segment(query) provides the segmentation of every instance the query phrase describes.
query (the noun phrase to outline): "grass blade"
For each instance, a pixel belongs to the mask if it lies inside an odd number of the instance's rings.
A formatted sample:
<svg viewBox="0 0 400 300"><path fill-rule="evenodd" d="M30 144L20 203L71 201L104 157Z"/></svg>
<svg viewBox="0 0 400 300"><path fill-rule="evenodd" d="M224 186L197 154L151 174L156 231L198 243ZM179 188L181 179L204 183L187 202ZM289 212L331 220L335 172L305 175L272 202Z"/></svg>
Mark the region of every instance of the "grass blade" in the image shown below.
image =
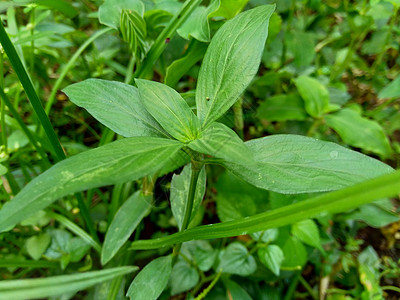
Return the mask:
<svg viewBox="0 0 400 300"><path fill-rule="evenodd" d="M237 236L283 226L313 217L324 212L337 213L346 211L381 198L390 197L400 193L400 169L396 172L363 182L344 189L314 197L307 200L270 211L239 220L232 221L216 224L201 226L161 238L150 240L144 240L133 242L130 248L131 250L153 249L187 241L228 237Z"/></svg>
<svg viewBox="0 0 400 300"><path fill-rule="evenodd" d="M93 271L84 273L69 275L64 275L45 278L33 279L11 280L5 280L0 282L0 300L7 300L11 299L16 300L21 299L44 298L51 296L60 295L64 293L70 293L85 289L96 284L136 271L138 267L126 267L122 267L109 269L98 271Z"/></svg>
<svg viewBox="0 0 400 300"><path fill-rule="evenodd" d="M24 89L36 115L38 118L53 148L56 156L56 160L59 161L65 158L65 154L58 139L49 119L44 110L37 94L33 86L33 84L20 59L14 47L3 26L0 21L0 42L8 57Z"/></svg>

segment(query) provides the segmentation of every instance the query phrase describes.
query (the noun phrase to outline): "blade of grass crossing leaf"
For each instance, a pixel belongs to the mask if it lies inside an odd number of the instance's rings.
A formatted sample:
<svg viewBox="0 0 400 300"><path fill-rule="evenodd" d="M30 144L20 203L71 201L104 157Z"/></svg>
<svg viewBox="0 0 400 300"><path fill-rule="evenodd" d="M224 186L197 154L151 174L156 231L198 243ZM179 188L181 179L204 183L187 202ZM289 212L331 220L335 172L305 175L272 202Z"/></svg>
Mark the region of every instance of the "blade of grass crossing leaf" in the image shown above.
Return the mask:
<svg viewBox="0 0 400 300"><path fill-rule="evenodd" d="M312 198L307 200L253 216L238 220L198 227L181 232L162 238L151 240L144 240L131 243L130 249L153 249L187 241L194 240L210 239L237 236L292 224L295 222L310 218L324 212L335 213L344 212L375 200L396 195L400 193L400 170L393 173L369 180L347 188Z"/></svg>
<svg viewBox="0 0 400 300"><path fill-rule="evenodd" d="M80 237L89 244L99 253L101 253L101 248L100 244L96 242L93 238L82 229L74 223L65 217L56 213L48 211L45 213L50 217L56 220L62 224L75 234Z"/></svg>
<svg viewBox="0 0 400 300"><path fill-rule="evenodd" d="M33 279L5 280L0 282L0 300L16 300L21 299L44 298L60 295L66 293L71 293L86 289L96 284L136 271L139 267L120 267L116 268L70 275L64 275L45 278Z"/></svg>
<svg viewBox="0 0 400 300"><path fill-rule="evenodd" d="M172 18L170 22L159 35L150 49L146 55L143 62L137 69L132 78L130 82L132 85L134 78L143 78L143 75L147 73L154 65L154 64L160 56L168 44L166 42L167 38L171 39L175 33L178 28L184 23L191 14L202 1L203 0L187 0L183 5L180 11Z"/></svg>
<svg viewBox="0 0 400 300"><path fill-rule="evenodd" d="M48 117L45 112L33 86L33 84L24 67L16 51L3 26L0 21L0 41L10 61L24 88L28 98L30 101L35 113L44 129L47 136L54 150L56 156L56 160L59 161L65 158L65 155Z"/></svg>

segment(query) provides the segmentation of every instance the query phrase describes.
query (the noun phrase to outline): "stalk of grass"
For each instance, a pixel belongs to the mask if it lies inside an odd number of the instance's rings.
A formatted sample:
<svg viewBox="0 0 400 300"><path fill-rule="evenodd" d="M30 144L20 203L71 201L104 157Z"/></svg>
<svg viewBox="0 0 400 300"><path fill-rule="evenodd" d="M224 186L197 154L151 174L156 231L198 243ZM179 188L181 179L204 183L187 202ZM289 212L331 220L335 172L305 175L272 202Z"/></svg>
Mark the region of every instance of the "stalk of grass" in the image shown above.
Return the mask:
<svg viewBox="0 0 400 300"><path fill-rule="evenodd" d="M51 108L54 103L56 94L62 83L65 77L70 70L86 48L95 40L104 34L112 30L112 28L104 28L93 35L81 45L65 66L61 72L53 87L50 95L46 104L45 109L46 114L49 114Z"/></svg>
<svg viewBox="0 0 400 300"><path fill-rule="evenodd" d="M0 23L0 42L10 61L24 89L36 115L39 120L50 143L54 151L56 161L60 161L66 158L65 154L49 119L43 108L38 96L33 86L33 84L20 58L17 53L15 48L7 34L1 22ZM95 229L87 208L84 202L82 195L77 193L76 196L81 214L92 237L97 241L98 239Z"/></svg>
<svg viewBox="0 0 400 300"><path fill-rule="evenodd" d="M36 115L40 122L53 148L55 155L55 159L59 161L65 158L65 155L52 126L49 119L46 114L37 95L32 82L29 76L26 71L24 66L16 51L14 46L8 36L2 24L0 24L0 41L21 83L24 89Z"/></svg>
<svg viewBox="0 0 400 300"><path fill-rule="evenodd" d="M133 77L130 79L129 83L132 85L134 78L142 78L149 71L168 45L167 40L172 38L177 29L182 25L196 8L203 0L187 0L183 5L180 11L172 18L170 22L158 36L154 43L146 55L145 59L135 72Z"/></svg>
<svg viewBox="0 0 400 300"><path fill-rule="evenodd" d="M43 160L47 168L51 166L51 164L48 158L46 153L44 151L39 145L31 132L22 119L19 114L16 110L7 96L4 92L2 88L0 88L0 96L3 101L1 102L3 103L7 106L9 110L18 123L21 129L25 134L30 142L36 150ZM2 115L2 122L4 120Z"/></svg>

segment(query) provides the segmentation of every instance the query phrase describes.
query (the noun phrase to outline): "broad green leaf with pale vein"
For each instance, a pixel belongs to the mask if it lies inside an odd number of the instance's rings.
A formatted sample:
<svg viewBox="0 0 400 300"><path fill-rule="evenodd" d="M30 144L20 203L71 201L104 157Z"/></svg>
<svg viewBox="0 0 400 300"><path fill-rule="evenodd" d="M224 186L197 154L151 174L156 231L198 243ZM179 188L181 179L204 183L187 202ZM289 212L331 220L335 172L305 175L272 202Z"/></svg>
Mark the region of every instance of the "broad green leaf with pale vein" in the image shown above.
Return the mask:
<svg viewBox="0 0 400 300"><path fill-rule="evenodd" d="M141 191L137 191L124 202L116 214L107 231L104 242L101 255L101 261L104 266L118 251L129 238L138 225L150 210L152 205L152 196L145 196Z"/></svg>
<svg viewBox="0 0 400 300"><path fill-rule="evenodd" d="M172 212L178 225L179 229L181 229L182 223L184 218L186 205L189 191L191 175L192 169L191 164L188 164L179 175L174 174L171 181L170 198ZM196 187L195 196L192 209L191 216L191 221L196 213L203 199L205 193L206 183L206 177L205 168L203 167L200 172Z"/></svg>
<svg viewBox="0 0 400 300"><path fill-rule="evenodd" d="M258 70L265 43L268 33L268 27L269 19L275 9L275 5L263 5L247 11L226 22L218 31L213 38L208 48L201 67L198 80L196 95L197 113L203 127L205 127L218 119L234 104L256 74Z"/></svg>
<svg viewBox="0 0 400 300"><path fill-rule="evenodd" d="M139 136L162 136L167 137L166 133L149 113L144 106L140 98L139 93L137 88L130 85L118 82L98 79L90 79L68 86L63 90L74 104L84 108L100 122L122 136L128 137Z"/></svg>
<svg viewBox="0 0 400 300"><path fill-rule="evenodd" d="M382 127L376 121L365 118L355 111L349 108L345 108L337 112L325 116L325 120L328 126L335 130L346 144L379 154L384 157L390 156L392 152L389 141Z"/></svg>
<svg viewBox="0 0 400 300"><path fill-rule="evenodd" d="M161 238L136 241L131 244L130 250L139 250L156 249L175 244L193 240L212 239L237 236L261 231L273 228L289 225L302 220L308 219L322 213L335 213L344 212L375 200L394 196L400 193L400 170L393 173L374 178L347 188L318 196L293 204L238 220L231 221L215 224L200 226Z"/></svg>
<svg viewBox="0 0 400 300"><path fill-rule="evenodd" d="M172 255L167 256L159 257L153 260L141 270L132 282L127 292L127 296L131 299L149 300L153 300L158 298L166 286L168 282L172 269Z"/></svg>
<svg viewBox="0 0 400 300"><path fill-rule="evenodd" d="M186 101L175 90L164 84L152 81L140 79L135 79L136 83L138 86L140 95L144 104L148 111L161 125L171 136L183 142L186 142L196 138L200 127L199 120L190 108Z"/></svg>
<svg viewBox="0 0 400 300"><path fill-rule="evenodd" d="M393 169L388 165L355 151L350 150L334 143L322 141L307 137L295 135L275 135L252 140L245 143L252 152L257 164L235 163L224 163L227 169L244 180L260 188L286 194L330 191L338 189L381 175L390 173Z"/></svg>
<svg viewBox="0 0 400 300"><path fill-rule="evenodd" d="M133 137L116 141L98 148L75 155L58 163L33 180L14 198L3 206L0 212L0 232L8 229L38 211L46 207L56 200L72 193L92 188L138 179L144 176L153 174L161 168L164 162L166 162L181 149L182 145L179 141L152 137Z"/></svg>
<svg viewBox="0 0 400 300"><path fill-rule="evenodd" d="M0 281L0 300L10 300L46 298L63 294L76 292L90 287L94 285L138 270L138 267L128 267L120 267L98 271L94 271L69 275L64 275L45 278L29 279L6 280Z"/></svg>
<svg viewBox="0 0 400 300"><path fill-rule="evenodd" d="M229 162L233 162L242 161L251 164L253 163L252 157L252 153L241 139L237 135L234 131L223 124L222 123L214 122L199 135L201 136L188 144L188 147L195 151L222 159Z"/></svg>

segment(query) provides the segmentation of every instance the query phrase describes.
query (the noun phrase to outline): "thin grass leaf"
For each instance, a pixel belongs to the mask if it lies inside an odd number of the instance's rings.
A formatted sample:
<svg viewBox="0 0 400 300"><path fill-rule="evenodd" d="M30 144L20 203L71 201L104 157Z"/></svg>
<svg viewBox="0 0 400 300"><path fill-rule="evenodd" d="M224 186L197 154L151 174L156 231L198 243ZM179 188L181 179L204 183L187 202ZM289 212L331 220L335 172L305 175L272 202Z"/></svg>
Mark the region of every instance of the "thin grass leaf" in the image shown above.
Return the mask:
<svg viewBox="0 0 400 300"><path fill-rule="evenodd" d="M308 199L304 201L242 219L216 224L201 226L161 238L150 240L144 240L133 242L130 248L136 250L154 249L192 240L197 240L229 237L247 234L288 225L302 220L311 218L322 213L335 213L344 212L355 208L378 199L395 196L400 193L400 169L396 172L363 182L347 188Z"/></svg>
<svg viewBox="0 0 400 300"><path fill-rule="evenodd" d="M71 293L86 289L94 285L138 270L138 267L126 267L121 267L97 271L93 271L79 274L55 276L46 278L32 279L6 280L0 282L0 300L16 300L23 299L42 298L60 295L66 293Z"/></svg>

